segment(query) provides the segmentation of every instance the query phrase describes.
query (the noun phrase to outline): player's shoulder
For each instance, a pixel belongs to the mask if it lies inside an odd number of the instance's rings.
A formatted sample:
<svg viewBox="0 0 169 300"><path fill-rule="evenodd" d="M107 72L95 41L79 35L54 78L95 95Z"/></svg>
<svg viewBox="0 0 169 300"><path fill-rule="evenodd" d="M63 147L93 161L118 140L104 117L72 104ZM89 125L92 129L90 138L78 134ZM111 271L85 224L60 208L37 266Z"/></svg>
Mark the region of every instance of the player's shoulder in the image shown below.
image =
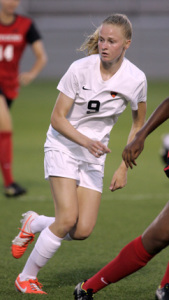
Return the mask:
<svg viewBox="0 0 169 300"><path fill-rule="evenodd" d="M144 79L142 80L146 79L146 75L145 74L142 70L129 60L126 57L124 63L125 63L126 75L136 79Z"/></svg>
<svg viewBox="0 0 169 300"><path fill-rule="evenodd" d="M31 25L33 22L31 18L25 15L17 14L16 15L16 22L22 25L23 24Z"/></svg>
<svg viewBox="0 0 169 300"><path fill-rule="evenodd" d="M84 69L89 68L96 64L98 60L99 56L98 54L92 54L94 55L87 56L79 59L73 62L71 65L72 68L80 69Z"/></svg>

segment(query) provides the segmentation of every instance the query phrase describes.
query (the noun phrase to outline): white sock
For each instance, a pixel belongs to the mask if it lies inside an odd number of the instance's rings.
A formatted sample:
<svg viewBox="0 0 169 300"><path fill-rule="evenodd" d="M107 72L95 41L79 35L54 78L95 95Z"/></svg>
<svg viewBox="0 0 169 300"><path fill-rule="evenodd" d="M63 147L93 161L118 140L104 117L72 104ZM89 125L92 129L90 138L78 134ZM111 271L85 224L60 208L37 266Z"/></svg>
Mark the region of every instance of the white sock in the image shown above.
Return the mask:
<svg viewBox="0 0 169 300"><path fill-rule="evenodd" d="M38 273L41 267L47 263L48 259L44 257L44 258L39 256L37 250L34 248L29 257L21 274L20 275L20 280L22 281L26 281L28 279L36 279Z"/></svg>
<svg viewBox="0 0 169 300"><path fill-rule="evenodd" d="M60 246L63 239L58 237L52 233L48 227L41 232L33 250L30 255L22 272L20 275L20 280L23 281L30 278L35 279L36 278L39 271L47 262L54 254L58 249Z"/></svg>
<svg viewBox="0 0 169 300"><path fill-rule="evenodd" d="M43 232L41 231L47 227L49 227L53 222L54 224L55 218L56 217L49 217L42 215L40 215L34 219L31 223L30 225L31 231L34 235L35 234L39 232Z"/></svg>

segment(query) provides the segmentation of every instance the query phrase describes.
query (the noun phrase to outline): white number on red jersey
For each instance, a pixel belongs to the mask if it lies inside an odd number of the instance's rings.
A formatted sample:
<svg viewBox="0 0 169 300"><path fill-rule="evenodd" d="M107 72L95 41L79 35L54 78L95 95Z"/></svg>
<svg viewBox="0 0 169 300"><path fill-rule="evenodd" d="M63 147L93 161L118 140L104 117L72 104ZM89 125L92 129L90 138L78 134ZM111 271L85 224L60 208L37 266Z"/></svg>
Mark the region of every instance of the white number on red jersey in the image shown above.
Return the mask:
<svg viewBox="0 0 169 300"><path fill-rule="evenodd" d="M0 61L2 61L4 59L8 61L11 61L13 59L14 53L14 49L13 45L7 45L4 49L1 45L0 48Z"/></svg>

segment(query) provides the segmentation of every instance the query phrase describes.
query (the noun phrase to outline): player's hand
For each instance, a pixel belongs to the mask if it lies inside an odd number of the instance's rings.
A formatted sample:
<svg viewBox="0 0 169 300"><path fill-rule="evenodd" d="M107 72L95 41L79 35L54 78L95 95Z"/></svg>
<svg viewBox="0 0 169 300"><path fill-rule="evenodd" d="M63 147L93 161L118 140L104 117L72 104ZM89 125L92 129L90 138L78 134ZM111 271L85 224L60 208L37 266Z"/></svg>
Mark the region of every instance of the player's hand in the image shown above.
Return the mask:
<svg viewBox="0 0 169 300"><path fill-rule="evenodd" d="M94 140L90 140L87 146L88 151L93 155L98 158L106 153L110 153L111 151L110 149L99 141Z"/></svg>
<svg viewBox="0 0 169 300"><path fill-rule="evenodd" d="M19 81L21 85L25 86L31 83L34 79L34 77L32 73L30 72L24 72L20 74L19 77Z"/></svg>
<svg viewBox="0 0 169 300"><path fill-rule="evenodd" d="M127 168L130 167L132 169L135 164L135 166L137 165L136 160L137 158L143 150L144 148L144 140L140 140L136 138L131 142L131 143L127 145L123 151L122 156L123 159L125 163Z"/></svg>
<svg viewBox="0 0 169 300"><path fill-rule="evenodd" d="M117 189L122 189L127 183L127 169L124 167L120 166L116 171L113 176L109 189L112 191L119 190Z"/></svg>

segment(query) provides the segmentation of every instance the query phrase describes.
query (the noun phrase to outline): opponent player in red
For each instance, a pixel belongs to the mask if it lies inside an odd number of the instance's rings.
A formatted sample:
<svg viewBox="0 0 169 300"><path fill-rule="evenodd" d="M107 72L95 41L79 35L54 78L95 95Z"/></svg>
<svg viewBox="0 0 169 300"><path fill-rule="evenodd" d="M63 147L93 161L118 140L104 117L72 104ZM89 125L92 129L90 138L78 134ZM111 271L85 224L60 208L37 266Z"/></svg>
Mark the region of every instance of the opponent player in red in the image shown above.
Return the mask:
<svg viewBox="0 0 169 300"><path fill-rule="evenodd" d="M116 258L115 258L92 277L87 280L87 281L79 283L76 287L74 293L75 300L93 300L93 294L104 288L110 284L118 281L125 277L126 277L143 267L158 253L167 246L169 245L169 201L162 211L144 232L144 233L125 246L120 252ZM125 148L123 152L123 159L128 167L132 168L136 163L135 159L140 155L144 147L144 142L147 136L162 123L169 118L169 97L161 103L142 128L136 135L135 139L129 144ZM165 274L159 287L156 292L156 300L169 300L169 263L168 265ZM168 178L169 176L169 152L167 165L164 170Z"/></svg>
<svg viewBox="0 0 169 300"><path fill-rule="evenodd" d="M47 58L40 35L34 24L30 18L15 14L15 12L21 0L0 0L0 166L2 173L6 196L17 196L25 193L27 191L15 182L12 171L12 158L13 154L12 135L13 132L12 123L10 112L10 108L14 101L18 95L19 85L26 85L36 78L39 73L46 64ZM22 55L27 44L30 44L35 58L35 63L29 71L19 74L19 65Z"/></svg>

